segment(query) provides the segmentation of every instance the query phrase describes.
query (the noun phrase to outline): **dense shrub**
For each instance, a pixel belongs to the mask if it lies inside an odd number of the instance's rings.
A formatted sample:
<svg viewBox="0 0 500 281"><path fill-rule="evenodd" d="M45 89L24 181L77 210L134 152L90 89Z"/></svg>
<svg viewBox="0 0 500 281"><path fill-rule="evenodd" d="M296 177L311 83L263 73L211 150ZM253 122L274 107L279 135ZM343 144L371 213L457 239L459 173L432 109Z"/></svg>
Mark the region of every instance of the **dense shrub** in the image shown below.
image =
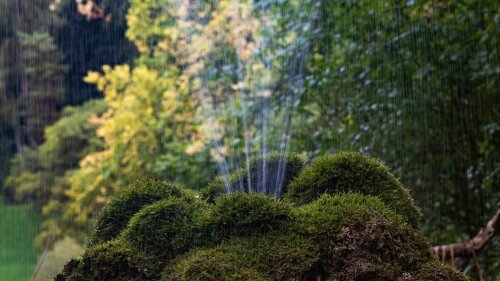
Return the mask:
<svg viewBox="0 0 500 281"><path fill-rule="evenodd" d="M105 280L126 281L155 280L159 278L162 268L166 265L162 261L130 247L127 243L121 240L114 240L89 248L80 260L73 259L64 267L63 272L56 276L55 281L86 281Z"/></svg>
<svg viewBox="0 0 500 281"><path fill-rule="evenodd" d="M413 226L417 226L420 216L420 212L414 203L409 192L393 174L381 163L377 160L360 153L352 152L343 152L332 155L324 156L304 169L297 178L290 183L288 192L285 194L285 198L295 203L302 204L312 202L324 193L332 194L346 192L356 192L368 195L378 196L383 202L397 213L403 216L404 219Z"/></svg>
<svg viewBox="0 0 500 281"><path fill-rule="evenodd" d="M152 204L144 208L132 217L128 226L122 233L120 237L127 241L133 246L149 254L165 260L176 256L185 252L198 243L201 238L204 238L201 231L201 223L206 220L206 205L203 201L199 200L172 197Z"/></svg>
<svg viewBox="0 0 500 281"><path fill-rule="evenodd" d="M230 174L228 179L230 187L235 191L246 192L258 192L279 197L286 191L291 180L298 176L305 164L305 158L295 153L286 154L272 153L265 157L252 158L249 163L250 171L245 167ZM220 177L217 178L202 190L202 196L212 203L217 196L224 193L224 180ZM262 173L264 169L267 173Z"/></svg>
<svg viewBox="0 0 500 281"><path fill-rule="evenodd" d="M107 241L109 241L117 236L127 225L132 216L146 206L160 200L172 197L183 197L187 196L185 191L177 187L163 181L155 180L142 180L136 182L132 187L112 199L101 212L97 220L95 231L89 243L93 245Z"/></svg>

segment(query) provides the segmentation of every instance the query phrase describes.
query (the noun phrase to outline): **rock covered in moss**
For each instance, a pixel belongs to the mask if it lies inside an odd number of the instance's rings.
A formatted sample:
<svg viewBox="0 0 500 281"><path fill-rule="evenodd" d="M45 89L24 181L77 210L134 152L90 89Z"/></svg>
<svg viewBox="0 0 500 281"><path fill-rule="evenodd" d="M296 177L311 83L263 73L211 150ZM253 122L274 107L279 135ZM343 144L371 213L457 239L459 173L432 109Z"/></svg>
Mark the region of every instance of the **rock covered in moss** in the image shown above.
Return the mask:
<svg viewBox="0 0 500 281"><path fill-rule="evenodd" d="M347 192L355 192L367 195L377 196L388 206L397 213L403 216L406 222L416 227L420 218L420 212L414 203L411 197L408 189L404 187L398 179L391 173L387 167L377 160L360 153L354 152L342 152L336 154L324 156L304 169L297 178L290 183L288 192L285 194L285 198L297 204L303 204L311 202L315 200L325 193L332 194Z"/></svg>
<svg viewBox="0 0 500 281"><path fill-rule="evenodd" d="M284 154L276 153L271 153L265 157L252 158L249 162L249 170L243 162L244 168L238 170L232 173L228 176L228 184L233 191L248 192L258 192L279 197L286 191L290 181L299 175L305 165L305 158L299 154L293 153ZM214 202L216 197L224 193L224 178L218 177L204 189L202 191L202 196L210 202Z"/></svg>
<svg viewBox="0 0 500 281"><path fill-rule="evenodd" d="M95 231L90 240L90 244L94 245L111 240L116 237L127 225L132 216L144 207L157 201L172 197L186 197L186 191L183 190L164 181L154 180L142 180L137 182L128 189L111 200L100 213L96 223Z"/></svg>
<svg viewBox="0 0 500 281"><path fill-rule="evenodd" d="M161 259L167 260L185 252L189 249L199 244L202 235L201 226L205 219L207 206L203 201L195 199L179 198L173 197L152 204L147 206L133 216L127 228L121 233L120 238L127 241L133 246L148 254Z"/></svg>

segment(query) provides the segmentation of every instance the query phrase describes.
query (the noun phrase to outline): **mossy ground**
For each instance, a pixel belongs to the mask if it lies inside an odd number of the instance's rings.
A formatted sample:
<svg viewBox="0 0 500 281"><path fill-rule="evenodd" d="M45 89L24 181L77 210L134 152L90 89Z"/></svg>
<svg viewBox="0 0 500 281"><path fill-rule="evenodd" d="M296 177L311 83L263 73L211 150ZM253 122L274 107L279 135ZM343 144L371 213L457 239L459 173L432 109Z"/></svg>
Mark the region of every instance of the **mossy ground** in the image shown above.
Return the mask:
<svg viewBox="0 0 500 281"><path fill-rule="evenodd" d="M377 161L358 154L343 154L323 159L306 168L293 180L286 201L258 193L234 193L201 199L184 192L158 193L157 182L136 186L137 190L118 196L101 216L99 222L113 222L117 220L105 216L114 216L118 210L136 197L142 202L135 205L133 211L127 210L125 215L117 214L124 222L108 224L115 227L110 241L91 244L81 259L70 262L56 280L88 281L93 280L172 280L180 281L211 280L261 281L274 280L319 280L368 281L389 280L456 281L465 280L460 274L441 264L431 255L428 244L416 228L418 212L407 191L387 169ZM390 200L410 203L405 209ZM310 183L314 191L308 191L304 186ZM150 193L154 199L146 200ZM120 235L115 233L121 228Z"/></svg>

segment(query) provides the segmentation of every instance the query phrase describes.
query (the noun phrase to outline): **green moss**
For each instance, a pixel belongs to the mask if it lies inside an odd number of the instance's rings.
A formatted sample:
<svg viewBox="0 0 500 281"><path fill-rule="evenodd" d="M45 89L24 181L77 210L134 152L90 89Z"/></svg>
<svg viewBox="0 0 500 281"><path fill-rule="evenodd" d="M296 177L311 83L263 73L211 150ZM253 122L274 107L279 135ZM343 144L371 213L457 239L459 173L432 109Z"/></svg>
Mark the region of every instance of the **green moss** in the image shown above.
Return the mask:
<svg viewBox="0 0 500 281"><path fill-rule="evenodd" d="M205 199L208 203L214 203L217 197L218 197L223 194L225 194L224 185L222 178L218 175L213 181L209 183L207 187L202 188L200 191L201 198Z"/></svg>
<svg viewBox="0 0 500 281"><path fill-rule="evenodd" d="M285 194L285 198L297 204L305 204L313 201L325 193L331 194L347 192L356 192L368 195L377 196L388 206L397 213L403 216L405 220L413 226L417 225L420 218L420 212L414 203L408 191L394 175L381 163L377 160L357 152L344 152L323 157L304 169L297 178L290 183L288 192Z"/></svg>
<svg viewBox="0 0 500 281"><path fill-rule="evenodd" d="M466 281L467 279L459 272L453 269L447 265L445 265L436 260L434 260L429 262L422 264L419 269L413 272L405 274L405 277L400 279L402 281Z"/></svg>
<svg viewBox="0 0 500 281"><path fill-rule="evenodd" d="M387 169L377 161L357 153L344 153L323 158L304 170L291 184L287 197L298 205L258 193L237 192L212 197L213 204L188 195L180 189L157 182L147 182L121 195L108 206L98 224L101 242L120 233L118 237L108 242L93 244L80 259L69 262L55 281L122 280L175 280L179 281L204 280L276 281L295 280L341 280L364 281L394 280L401 281L465 281L462 275L439 263L429 250L429 246L415 226L418 213L407 191ZM406 199L410 203L405 210L401 205Z"/></svg>
<svg viewBox="0 0 500 281"><path fill-rule="evenodd" d="M313 275L313 270L318 259L318 248L311 239L296 235L284 234L278 235L272 235L248 237L244 239L240 238L225 242L215 248L199 249L180 257L166 270L165 280L274 280L278 281L293 280L305 280ZM246 278L241 278L251 271L257 275L258 279L252 279L251 275Z"/></svg>
<svg viewBox="0 0 500 281"><path fill-rule="evenodd" d="M119 237L129 242L134 247L146 253L157 257L161 259L168 259L185 252L190 248L197 244L200 239L204 238L201 231L201 223L206 220L206 204L201 200L172 197L152 204L144 208L132 217L128 226Z"/></svg>
<svg viewBox="0 0 500 281"><path fill-rule="evenodd" d="M231 252L218 249L208 249L204 250L198 250L179 260L170 268L164 276L163 280L194 281L271 281L272 279L256 270L243 265L242 258Z"/></svg>
<svg viewBox="0 0 500 281"><path fill-rule="evenodd" d="M291 204L276 200L268 196L258 193L245 193L235 192L237 193L226 194L217 198L211 213L209 225L213 226L212 232L215 237L238 235L248 235L252 233L260 233L262 234L274 229L281 228L291 220L292 212Z"/></svg>
<svg viewBox="0 0 500 281"><path fill-rule="evenodd" d="M186 192L174 186L163 181L153 180L146 180L142 181L137 181L133 186L112 199L101 212L97 220L95 231L90 240L90 245L94 245L111 240L118 236L121 231L126 227L131 217L145 206L160 200L172 197L182 197L186 196Z"/></svg>
<svg viewBox="0 0 500 281"><path fill-rule="evenodd" d="M313 237L320 248L321 263L322 269L333 280L396 280L406 272L431 259L429 247L425 240L415 229L401 222L401 216L391 211L379 198L350 193L350 194L333 195L324 194L317 200L297 210L297 217L301 222L301 229L305 230L305 235Z"/></svg>
<svg viewBox="0 0 500 281"><path fill-rule="evenodd" d="M259 192L279 197L286 191L291 180L298 176L305 164L305 159L301 155L293 153L285 154L271 153L265 157L259 157L251 159L249 164L250 172L247 172L247 168L245 167L234 172L229 175L229 184L235 191L248 192ZM203 198L205 198L210 202L214 202L216 197L224 193L224 183L221 177L218 177L205 188L201 192ZM265 177L263 172L265 170Z"/></svg>
<svg viewBox="0 0 500 281"><path fill-rule="evenodd" d="M55 281L86 281L103 280L126 281L153 280L158 279L165 265L162 261L134 249L121 240L113 240L113 241L97 245L88 249L80 260L71 260L65 267L62 273L55 277Z"/></svg>

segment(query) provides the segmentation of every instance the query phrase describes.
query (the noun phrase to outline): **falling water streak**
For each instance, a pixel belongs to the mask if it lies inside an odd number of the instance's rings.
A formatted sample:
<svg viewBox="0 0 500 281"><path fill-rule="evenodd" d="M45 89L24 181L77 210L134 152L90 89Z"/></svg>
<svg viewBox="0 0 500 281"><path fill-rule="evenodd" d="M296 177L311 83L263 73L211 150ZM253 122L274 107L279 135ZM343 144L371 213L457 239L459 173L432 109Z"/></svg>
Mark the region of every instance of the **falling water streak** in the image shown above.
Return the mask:
<svg viewBox="0 0 500 281"><path fill-rule="evenodd" d="M245 158L245 162L247 181L247 192L252 192L250 164L249 147L248 124L247 116L246 97L246 91L243 86L243 73L242 64L240 59L238 56L237 62L238 68L237 72L238 82L239 87L241 86L240 90L242 102L241 101L242 111L244 143Z"/></svg>
<svg viewBox="0 0 500 281"><path fill-rule="evenodd" d="M263 114L262 141L263 142L262 147L262 183L261 188L262 192L268 194L267 179L267 156L266 158L267 152L267 119L269 115L269 97L265 96L263 98L263 105L264 109L263 110Z"/></svg>
<svg viewBox="0 0 500 281"><path fill-rule="evenodd" d="M217 155L215 162L219 171L219 175L221 180L223 181L224 189L225 193L230 193L231 191L230 185L229 176L228 177L229 172L225 163L225 158L222 154L222 150L221 149L219 149L223 147L220 142L219 138L212 136L217 136L216 132L214 134L215 128L210 131L211 138L210 145ZM216 119L212 117L211 119L213 122L217 122L212 120Z"/></svg>
<svg viewBox="0 0 500 281"><path fill-rule="evenodd" d="M239 190L240 192L244 192L244 183L243 178L241 173L238 173L238 184ZM236 117L234 120L233 137L234 139L238 138L238 120ZM236 168L241 166L241 159L240 155L236 149L235 157L237 158L237 165L233 165L233 168Z"/></svg>
<svg viewBox="0 0 500 281"><path fill-rule="evenodd" d="M297 57L298 57L296 74L292 80L296 83L291 90L290 88L290 93L285 100L289 101L285 107L288 114L284 114L285 128L283 131L280 147L280 159L278 167L277 178L275 188L275 196L280 197L282 192L284 181L287 162L286 156L289 152L292 129L292 119L296 101L303 92L304 83L303 79L305 71L307 55L308 55L308 47L307 41L302 44L299 40L298 52ZM318 6L314 4L313 9L312 17L310 17L311 21L306 23L305 24L302 32L308 33L312 26L312 22L318 15Z"/></svg>
<svg viewBox="0 0 500 281"><path fill-rule="evenodd" d="M306 53L300 43L294 52L298 56L292 56L285 64L282 70L291 74L286 80L292 83L286 86L284 104L281 113L284 125L281 130L281 140L278 145L280 153L278 168L271 183L275 186L273 190L268 183L269 172L268 167L267 154L269 150L270 114L270 108L271 98L269 92L269 85L260 80L253 81L255 91L248 92L249 85L245 85L246 66L239 55L236 56L237 62L237 79L236 90L240 93L241 118L243 127L246 179L247 187L244 191L244 173L238 173L239 191L255 192L263 192L270 195L280 196L284 180L287 163L286 156L290 148L292 118L295 101L302 91L296 89L303 89L303 77ZM231 169L228 165L224 143L224 129L220 128L216 113L218 106L215 97L210 92L207 74L201 74L202 88L207 89L208 100L212 100L211 105L207 111L213 126L208 130L211 140L209 145L216 154L216 165L223 183L225 192L234 192L236 188L229 177L229 173ZM249 122L255 122L256 125L260 123L261 131L260 144L262 160L260 173L257 178L256 186L252 186L250 145L252 136L249 131ZM232 168L236 168L243 161L238 161L240 154L236 148ZM272 71L272 63L267 64L264 58L258 58L263 60L265 69ZM256 114L255 118L249 120L249 109ZM258 47L262 54L265 50L266 42ZM235 123L233 133L236 137L238 124ZM236 11L235 20L241 20ZM238 5L238 1L233 1L234 5ZM308 32L304 29L298 33ZM241 50L237 50L237 54L239 54ZM188 6L194 4L189 2ZM303 18L304 14L298 16Z"/></svg>

